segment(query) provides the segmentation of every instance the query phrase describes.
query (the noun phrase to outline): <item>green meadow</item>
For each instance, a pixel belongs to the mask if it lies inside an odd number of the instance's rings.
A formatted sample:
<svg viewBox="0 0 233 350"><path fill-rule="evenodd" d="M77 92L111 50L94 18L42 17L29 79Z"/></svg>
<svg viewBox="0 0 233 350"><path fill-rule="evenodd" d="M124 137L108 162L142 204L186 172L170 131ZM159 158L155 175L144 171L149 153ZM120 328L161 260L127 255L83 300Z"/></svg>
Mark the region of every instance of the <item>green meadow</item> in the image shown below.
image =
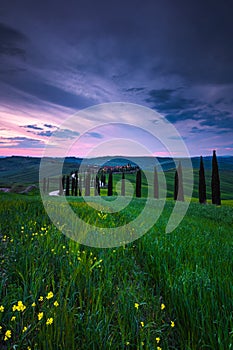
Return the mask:
<svg viewBox="0 0 233 350"><path fill-rule="evenodd" d="M191 203L187 213L180 225L172 233L165 233L165 228L174 205L173 199L167 201L162 214L153 227L143 236L137 240L124 246L104 249L87 247L69 239L52 224L45 211L39 196L8 194L0 194L0 223L1 248L0 257L1 275L0 306L0 349L88 349L179 349L183 350L216 349L224 350L232 349L233 321L232 309L233 291L232 231L233 217L233 208L227 205L219 207L208 205L202 206L197 203ZM70 197L69 204L79 216L94 225L92 210L80 197ZM135 218L145 205L145 198L133 198L127 210L120 215ZM108 215L102 217L105 226L109 226L118 224ZM62 210L59 198L56 198L57 210ZM96 225L102 219L96 214Z"/></svg>
<svg viewBox="0 0 233 350"><path fill-rule="evenodd" d="M227 163L224 158L220 159L221 206L211 205L211 173L210 164L206 163L207 205L199 205L198 200L198 158L194 171L194 186L191 200L188 211L179 226L172 233L166 233L166 227L175 204L173 199L174 183L174 168L164 172L167 192L160 190L160 196L166 200L162 213L149 231L133 242L112 248L93 248L76 242L64 235L52 222L45 210L38 188L39 159L11 157L0 161L0 186L12 188L10 193L0 193L0 349L7 350L99 350L111 349L154 350L233 350L233 261L232 257L233 195L231 163ZM153 172L146 170L142 177L142 198L130 197L130 186L126 183L126 197L119 198L122 202L129 197L129 203L122 211L111 213L112 203L117 197L117 184L121 179L121 174L113 174L113 197L107 197L107 188L100 190L105 207L98 207L98 198L91 187L91 196L87 199L96 209L88 205L82 197L66 197L68 204L78 217L94 227L114 227L122 231L124 224L136 219L146 205L148 189L145 173L153 184ZM64 216L64 198L45 196L46 202L55 208L58 217ZM126 178L135 191L135 174L126 174ZM50 191L58 190L58 182L51 177ZM32 184L38 185L26 194L16 194ZM76 164L67 162L65 170L69 174ZM156 208L160 201L153 199ZM148 222L146 216L141 226Z"/></svg>

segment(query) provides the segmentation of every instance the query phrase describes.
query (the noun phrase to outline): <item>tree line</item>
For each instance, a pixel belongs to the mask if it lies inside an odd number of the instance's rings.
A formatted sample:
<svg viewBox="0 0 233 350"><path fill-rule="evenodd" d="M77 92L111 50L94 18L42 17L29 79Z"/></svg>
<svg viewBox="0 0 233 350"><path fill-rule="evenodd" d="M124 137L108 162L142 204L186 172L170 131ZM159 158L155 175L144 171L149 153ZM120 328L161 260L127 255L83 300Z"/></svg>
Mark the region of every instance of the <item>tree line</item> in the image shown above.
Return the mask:
<svg viewBox="0 0 233 350"><path fill-rule="evenodd" d="M91 172L87 170L85 174L80 173L77 171L70 175L63 176L59 178L59 195L74 196L90 196L91 182ZM212 176L211 181L212 203L216 205L221 205L220 180L216 152L214 149L212 159ZM101 188L106 188L108 197L113 195L113 172L111 169L108 174L108 181L106 180L106 176L103 172L94 176L92 180L92 185L95 196L100 195ZM174 182L174 201L185 201L184 195L183 179L181 162L180 161L175 171ZM203 157L200 157L199 180L198 191L200 204L206 204L207 200L206 189L206 184ZM137 166L136 173L136 179L135 194L139 199L142 195L142 170ZM154 171L154 181L153 185L154 189L154 198L159 199L159 183L157 170L155 166ZM125 171L122 172L121 191L121 196L125 196ZM49 177L48 179L44 179L43 188L44 193L49 193Z"/></svg>

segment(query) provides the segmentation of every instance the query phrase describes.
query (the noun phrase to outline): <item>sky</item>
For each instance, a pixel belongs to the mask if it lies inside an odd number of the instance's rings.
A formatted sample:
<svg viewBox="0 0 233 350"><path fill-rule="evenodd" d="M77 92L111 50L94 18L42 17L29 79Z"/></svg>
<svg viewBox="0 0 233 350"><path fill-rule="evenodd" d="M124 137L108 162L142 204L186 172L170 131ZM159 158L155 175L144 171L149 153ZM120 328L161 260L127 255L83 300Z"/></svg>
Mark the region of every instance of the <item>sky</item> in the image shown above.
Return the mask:
<svg viewBox="0 0 233 350"><path fill-rule="evenodd" d="M153 110L174 126L184 142L191 156L210 155L215 148L218 155L233 155L233 0L212 1L158 0L93 1L87 0L49 1L10 0L1 2L0 7L0 156L12 155L43 156L45 147L51 146L51 138L56 132L56 143L62 145L65 140L79 140L79 147L66 154L82 157L87 149L91 151L100 140L102 144L115 136L138 139L141 144L148 144L149 138L143 128L144 121L148 126L147 113L134 117L126 112L121 125L107 125L114 120L106 113L99 121L100 127L88 130L88 121L79 112L86 108L101 104L119 102L139 105ZM153 155L165 156L170 154L165 145L154 142ZM67 128L63 122L76 115L77 123ZM104 147L100 152L111 153L109 147ZM123 147L115 147L114 152L119 153ZM86 131L84 137L81 131L86 124ZM151 122L151 130L157 126ZM116 115L114 122L118 121Z"/></svg>

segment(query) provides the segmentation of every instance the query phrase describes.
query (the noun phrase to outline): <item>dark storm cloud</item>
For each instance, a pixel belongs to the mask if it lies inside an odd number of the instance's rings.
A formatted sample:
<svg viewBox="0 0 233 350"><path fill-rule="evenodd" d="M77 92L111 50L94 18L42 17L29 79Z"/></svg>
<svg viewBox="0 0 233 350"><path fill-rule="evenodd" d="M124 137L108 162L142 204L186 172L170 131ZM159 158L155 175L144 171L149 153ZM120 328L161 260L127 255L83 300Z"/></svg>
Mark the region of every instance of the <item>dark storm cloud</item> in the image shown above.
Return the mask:
<svg viewBox="0 0 233 350"><path fill-rule="evenodd" d="M27 128L35 130L43 130L43 128L39 127L36 125L27 125L23 127L26 128Z"/></svg>
<svg viewBox="0 0 233 350"><path fill-rule="evenodd" d="M177 95L177 90L173 89L158 89L156 90L151 90L149 93L149 98L146 99L146 102L150 103L151 107L160 112L163 113L169 114L171 116L172 112L174 117L178 113L183 110L187 110L186 109L195 107L195 101L193 100L182 97L182 95L178 94Z"/></svg>
<svg viewBox="0 0 233 350"><path fill-rule="evenodd" d="M1 101L17 100L18 106L29 102L40 110L49 106L59 108L81 109L97 103L116 101L139 103L152 108L166 116L171 123L189 122L191 133L207 129L213 133L222 132L222 128L232 130L233 88L233 23L232 19L233 2L228 0L218 1L151 0L145 1L134 0L113 2L104 0L99 2L91 1L79 2L72 0L66 2L44 1L34 2L27 0L14 2L14 9L11 2L4 3L3 19L0 25L0 55L1 65L0 72L3 83ZM49 124L44 124L45 128L51 129L59 122L49 118ZM68 131L60 131L60 137L77 137ZM51 136L51 130L41 130L40 136ZM194 125L190 124L193 119Z"/></svg>
<svg viewBox="0 0 233 350"><path fill-rule="evenodd" d="M40 136L44 136L48 137L52 136L53 132L51 131L41 131L43 132L35 133Z"/></svg>
<svg viewBox="0 0 233 350"><path fill-rule="evenodd" d="M45 127L50 128L57 128L53 125L49 124L44 124Z"/></svg>
<svg viewBox="0 0 233 350"><path fill-rule="evenodd" d="M26 38L21 32L2 23L0 23L0 55L9 55L16 56L14 55L24 56L25 54L25 50L20 47L20 44L26 40Z"/></svg>
<svg viewBox="0 0 233 350"><path fill-rule="evenodd" d="M24 137L13 137L11 138L7 138L1 139L4 141L1 141L2 145L1 147L12 148L29 148L27 149L34 148L44 148L45 145L43 141ZM14 144L9 144L9 142L11 142Z"/></svg>
<svg viewBox="0 0 233 350"><path fill-rule="evenodd" d="M32 133L35 135L49 137L54 136L52 137L64 139L62 138L68 138L72 139L80 135L80 133L72 130L66 129L57 129L57 127L54 131L48 130L44 130L41 128L36 128L35 131L28 130L28 132ZM42 130L44 131L37 132L37 130ZM97 135L97 133L92 133L95 134ZM98 136L93 136L93 137L97 137Z"/></svg>

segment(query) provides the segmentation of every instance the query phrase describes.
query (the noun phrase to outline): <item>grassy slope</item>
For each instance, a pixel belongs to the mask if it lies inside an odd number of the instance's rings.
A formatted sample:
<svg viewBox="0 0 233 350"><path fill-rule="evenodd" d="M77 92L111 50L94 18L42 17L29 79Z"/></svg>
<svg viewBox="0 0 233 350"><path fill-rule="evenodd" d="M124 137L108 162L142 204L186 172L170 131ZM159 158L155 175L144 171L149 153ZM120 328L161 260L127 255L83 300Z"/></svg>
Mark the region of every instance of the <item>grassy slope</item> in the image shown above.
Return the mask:
<svg viewBox="0 0 233 350"><path fill-rule="evenodd" d="M26 349L28 345L35 349L157 349L156 337L160 338L161 349L179 349L183 350L212 349L226 350L232 348L232 333L233 321L231 312L233 299L232 280L233 263L232 258L232 239L233 209L228 207L202 206L192 203L181 225L172 234L165 234L164 230L173 206L173 201L167 202L162 216L153 228L144 236L127 246L114 249L97 249L81 246L63 236L50 222L38 198L18 195L0 194L0 232L2 236L1 283L1 304L6 308L0 315L2 334L8 329L12 329L12 338L5 342L1 339L1 349L8 343L10 348L15 344L19 345L19 349ZM77 213L91 217L90 209L79 198L70 200ZM141 209L145 199L134 199L126 214L133 218ZM11 306L21 299L27 307L25 313L13 312ZM50 300L38 301L39 296L46 296L51 289L55 296ZM53 317L54 321L53 325L47 327L45 322L48 317ZM37 313L44 312L44 318L38 322ZM58 308L53 305L55 298L59 303ZM162 311L160 307L162 302L167 307ZM32 301L36 301L36 308L31 307ZM9 321L15 313L16 321ZM23 326L28 327L27 331L22 333ZM171 328L171 321L175 321L175 327ZM138 310L134 304L139 303ZM59 198L57 204L59 211Z"/></svg>

